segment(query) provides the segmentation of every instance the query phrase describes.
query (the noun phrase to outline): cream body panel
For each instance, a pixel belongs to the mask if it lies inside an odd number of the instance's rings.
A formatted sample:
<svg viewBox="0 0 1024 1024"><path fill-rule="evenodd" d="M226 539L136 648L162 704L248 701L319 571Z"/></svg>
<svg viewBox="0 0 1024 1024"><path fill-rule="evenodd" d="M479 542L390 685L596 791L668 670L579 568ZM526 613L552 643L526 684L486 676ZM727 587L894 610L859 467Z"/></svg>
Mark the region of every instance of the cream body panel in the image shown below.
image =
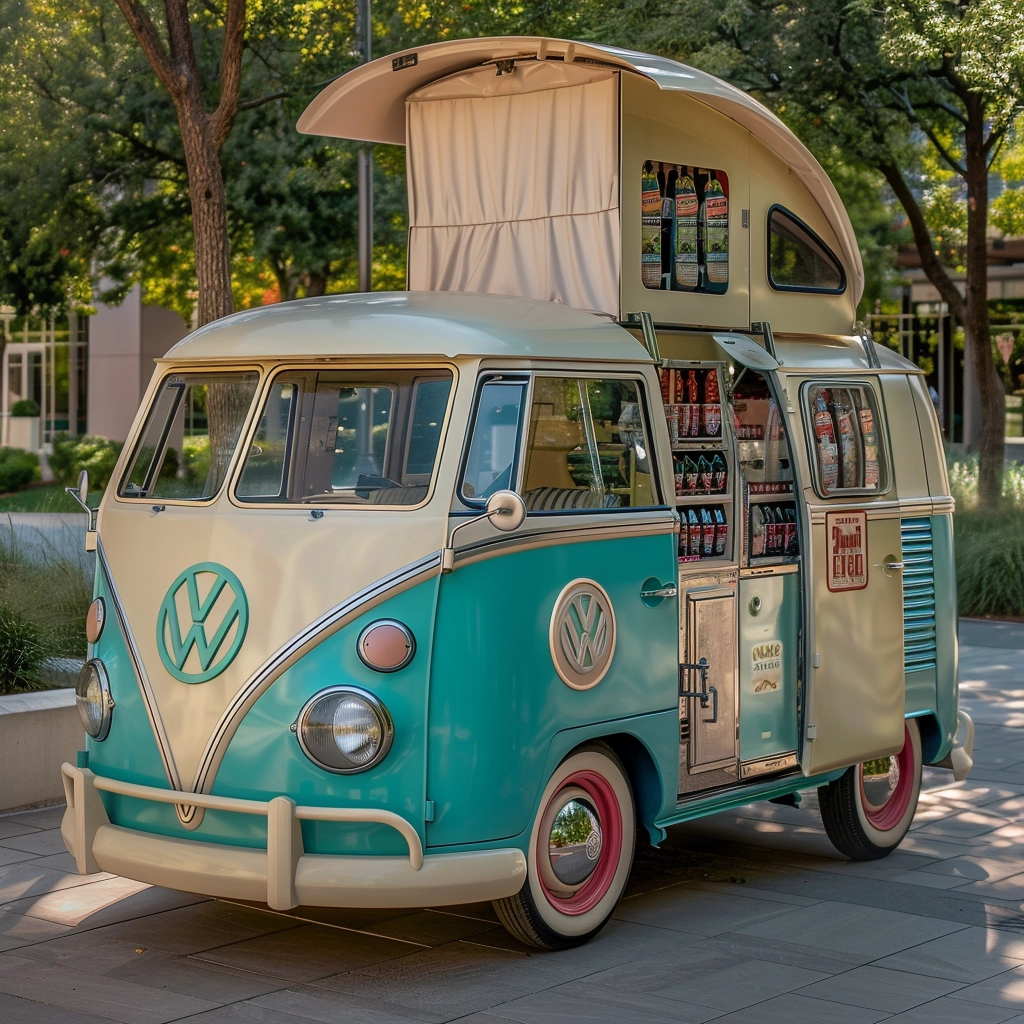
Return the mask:
<svg viewBox="0 0 1024 1024"><path fill-rule="evenodd" d="M767 145L752 137L749 146L750 178L749 193L750 227L750 308L752 321L769 321L776 332L793 332L841 335L850 333L856 318L856 302L853 270L843 256L842 245L828 218L798 176ZM776 204L784 207L811 227L830 248L843 265L847 280L846 290L841 294L826 294L777 290L771 287L768 276L768 216L770 208Z"/></svg>
<svg viewBox="0 0 1024 1024"><path fill-rule="evenodd" d="M226 488L212 503L198 504L160 500L165 510L155 514L152 501L116 499L111 485L101 505L98 527L109 568L156 699L156 712L165 729L178 778L168 780L180 789L194 789L202 757L227 704L270 656L321 615L373 583L444 547L452 495L471 405L477 360L470 360L454 373L455 389L434 486L427 504L419 508L399 509L320 506L324 516L314 520L309 507L248 507L235 504L229 498L240 465L237 456ZM181 683L166 670L157 647L157 625L162 600L179 574L192 565L208 561L222 564L237 576L246 594L249 616L245 639L231 664L219 675L201 684ZM269 381L276 371L269 369L265 376L238 449L244 452ZM112 480L119 482L137 437L130 437ZM147 409L163 373L154 377L145 404ZM369 365L369 361L346 360L333 365ZM140 413L134 430L140 429L145 417ZM410 358L406 365L429 365Z"/></svg>
<svg viewBox="0 0 1024 1024"><path fill-rule="evenodd" d="M911 375L908 380L914 400L920 432L929 492L934 497L944 497L950 494L947 466L945 460L943 439L937 413L927 390L925 378L921 375Z"/></svg>
<svg viewBox="0 0 1024 1024"><path fill-rule="evenodd" d="M908 376L899 374L888 374L879 378L884 404L884 414L887 425L892 464L889 468L889 479L895 484L895 492L901 500L927 498L929 494L920 427Z"/></svg>
<svg viewBox="0 0 1024 1024"><path fill-rule="evenodd" d="M635 76L623 74L621 108L622 157L620 210L622 241L620 304L621 312L650 311L656 323L682 323L727 328L746 329L750 320L749 299L748 230L742 227L741 211L748 206L749 173L748 156L750 133L723 114L682 93L664 95L654 82ZM706 294L647 289L641 280L641 192L643 163L649 160L697 166L726 172L729 185L729 282L726 294Z"/></svg>
<svg viewBox="0 0 1024 1024"><path fill-rule="evenodd" d="M802 384L812 377L780 374L780 386L786 400L792 454L797 463L808 515L806 525L809 542L804 553L805 633L804 667L806 700L801 739L801 767L808 776L900 750L904 735L905 680L903 667L902 580L899 571L883 571L882 562L890 556L898 562L902 554L899 511L892 490L874 500L866 496L826 501L818 497L813 487L808 440L800 404ZM830 592L828 586L829 539L826 534L826 513L845 509L866 511L868 583L865 590Z"/></svg>

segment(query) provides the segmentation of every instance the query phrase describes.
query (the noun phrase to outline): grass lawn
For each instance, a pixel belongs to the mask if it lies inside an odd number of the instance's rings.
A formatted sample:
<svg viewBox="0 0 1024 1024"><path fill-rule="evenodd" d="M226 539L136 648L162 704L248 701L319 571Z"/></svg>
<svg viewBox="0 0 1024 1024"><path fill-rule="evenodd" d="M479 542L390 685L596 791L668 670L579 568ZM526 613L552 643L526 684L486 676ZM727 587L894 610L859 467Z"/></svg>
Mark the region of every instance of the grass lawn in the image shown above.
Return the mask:
<svg viewBox="0 0 1024 1024"><path fill-rule="evenodd" d="M30 485L26 490L0 495L0 514L11 512L79 512L81 507L65 492L63 485L55 484ZM93 507L97 507L103 493L91 493L89 497L89 504Z"/></svg>

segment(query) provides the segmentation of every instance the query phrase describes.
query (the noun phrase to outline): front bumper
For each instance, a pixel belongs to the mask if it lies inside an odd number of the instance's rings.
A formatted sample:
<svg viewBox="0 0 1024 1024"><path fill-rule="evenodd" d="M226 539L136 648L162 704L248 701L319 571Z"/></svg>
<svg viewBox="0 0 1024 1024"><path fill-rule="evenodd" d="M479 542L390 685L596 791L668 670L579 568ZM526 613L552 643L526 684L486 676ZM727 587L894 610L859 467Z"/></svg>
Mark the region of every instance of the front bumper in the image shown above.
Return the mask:
<svg viewBox="0 0 1024 1024"><path fill-rule="evenodd" d="M104 870L143 882L217 897L265 902L273 909L286 910L300 905L369 908L394 908L451 905L500 899L518 893L526 878L526 858L516 848L424 856L418 835L408 822L392 812L370 809L303 807L282 796L264 802L181 792L120 782L64 763L62 771L67 807L61 826L62 837L81 874ZM110 824L99 790L165 803L189 805L267 816L267 849L245 848L156 835ZM409 857L326 855L307 854L303 851L300 820L367 821L387 824L399 830L409 845Z"/></svg>
<svg viewBox="0 0 1024 1024"><path fill-rule="evenodd" d="M974 722L965 710L958 710L958 723L953 745L949 753L944 759L938 762L936 766L948 768L953 771L955 782L964 781L973 767Z"/></svg>

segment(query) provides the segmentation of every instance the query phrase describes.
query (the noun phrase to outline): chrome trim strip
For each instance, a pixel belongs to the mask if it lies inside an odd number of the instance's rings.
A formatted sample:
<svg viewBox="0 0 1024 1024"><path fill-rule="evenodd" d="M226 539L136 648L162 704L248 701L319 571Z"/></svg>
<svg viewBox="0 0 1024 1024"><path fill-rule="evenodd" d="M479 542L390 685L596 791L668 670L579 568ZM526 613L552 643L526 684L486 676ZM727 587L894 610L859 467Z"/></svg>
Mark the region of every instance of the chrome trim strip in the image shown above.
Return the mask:
<svg viewBox="0 0 1024 1024"><path fill-rule="evenodd" d="M97 554L101 569L129 655L146 710L170 786L175 790L182 790L180 779L166 731L160 715L154 691L145 669L136 641L129 625L122 601L116 587L102 541L98 537Z"/></svg>
<svg viewBox="0 0 1024 1024"><path fill-rule="evenodd" d="M464 566L517 551L523 551L564 544L665 534L678 532L679 526L678 519L672 514L661 513L658 517L640 522L610 524L607 519L593 525L567 526L564 518L560 517L557 527L546 530L542 528L531 531L528 525L515 534L486 539L471 543L456 551L455 560L457 566Z"/></svg>
<svg viewBox="0 0 1024 1024"><path fill-rule="evenodd" d="M824 523L826 512L840 511L845 507L867 512L869 519L881 519L952 514L955 508L955 500L949 496L939 496L857 503L856 501L824 504L819 502L808 504L807 508L812 523L820 525Z"/></svg>
<svg viewBox="0 0 1024 1024"><path fill-rule="evenodd" d="M260 666L241 687L226 707L212 733L199 763L192 789L197 793L209 793L224 754L242 719L262 694L293 664L312 649L361 614L390 597L424 580L440 574L441 552L436 551L378 580L326 612L285 643Z"/></svg>

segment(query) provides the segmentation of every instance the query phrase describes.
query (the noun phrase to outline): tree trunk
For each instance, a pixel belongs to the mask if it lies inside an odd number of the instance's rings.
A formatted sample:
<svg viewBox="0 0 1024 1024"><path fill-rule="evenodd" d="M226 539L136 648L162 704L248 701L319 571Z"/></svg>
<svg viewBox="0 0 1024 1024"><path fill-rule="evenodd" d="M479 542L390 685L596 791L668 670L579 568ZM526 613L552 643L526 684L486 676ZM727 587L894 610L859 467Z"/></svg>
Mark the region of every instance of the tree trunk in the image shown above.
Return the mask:
<svg viewBox="0 0 1024 1024"><path fill-rule="evenodd" d="M979 474L978 497L980 507L996 508L1001 500L1005 428L1005 398L992 355L987 290L987 256L988 174L987 155L984 143L984 106L977 94L970 94L966 104L968 119L965 135L966 182L968 198L966 264L966 316L964 322L967 343L965 357L972 362L981 398L981 429L979 443Z"/></svg>
<svg viewBox="0 0 1024 1024"><path fill-rule="evenodd" d="M305 293L307 297L314 297L323 296L326 292L328 277L327 272L309 271L306 276L306 284Z"/></svg>
<svg viewBox="0 0 1024 1024"><path fill-rule="evenodd" d="M233 312L230 265L230 252L227 233L226 198L224 182L216 143L210 136L209 116L201 104L201 98L189 96L187 101L178 107L178 117L188 171L189 189L193 223L195 260L198 288L198 327Z"/></svg>

